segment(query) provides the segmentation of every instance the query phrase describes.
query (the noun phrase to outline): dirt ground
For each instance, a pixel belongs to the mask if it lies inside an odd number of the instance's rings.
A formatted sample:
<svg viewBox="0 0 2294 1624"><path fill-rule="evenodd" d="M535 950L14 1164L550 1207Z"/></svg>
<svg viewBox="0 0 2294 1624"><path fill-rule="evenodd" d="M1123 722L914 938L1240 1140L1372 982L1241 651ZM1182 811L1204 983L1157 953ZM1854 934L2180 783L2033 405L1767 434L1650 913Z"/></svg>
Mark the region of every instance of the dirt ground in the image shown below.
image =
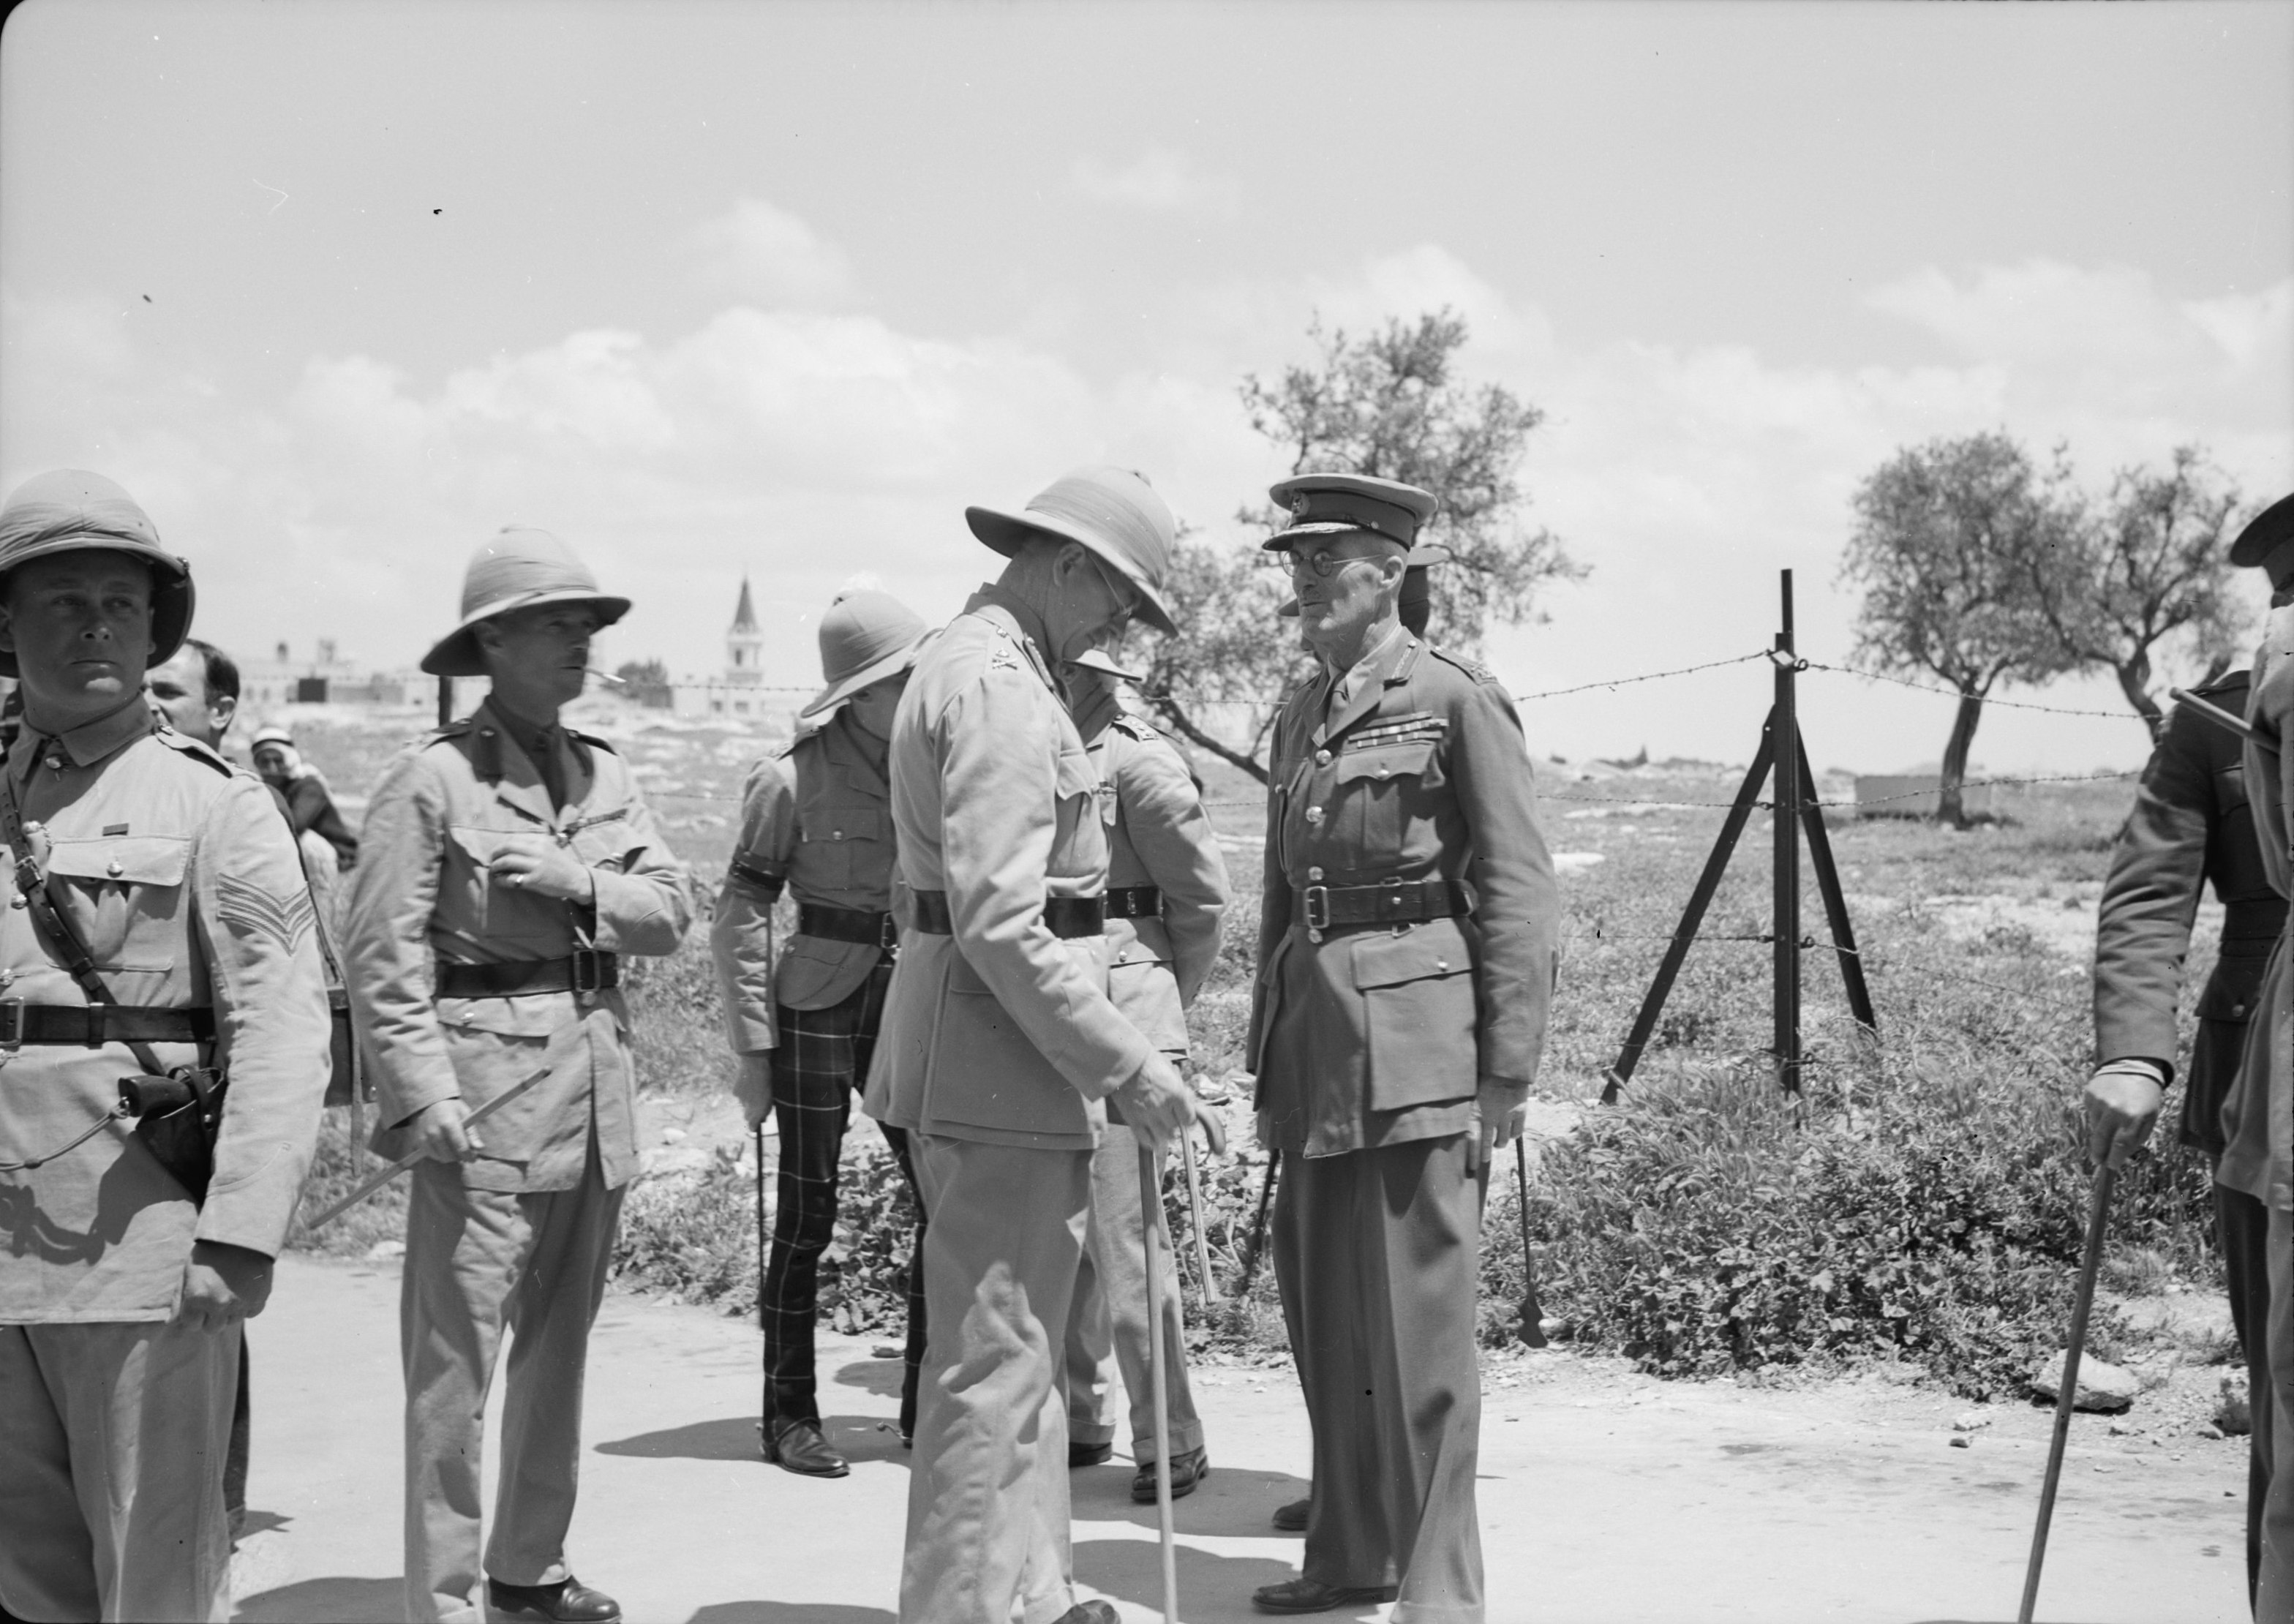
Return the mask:
<svg viewBox="0 0 2294 1624"><path fill-rule="evenodd" d="M1679 1620L1996 1620L2013 1618L2045 1457L2049 1414L2033 1406L1969 1406L1885 1370L1849 1382L1780 1386L1661 1383L1561 1349L1491 1354L1486 1362L1480 1506L1493 1623L1672 1624ZM608 1299L593 1345L586 1410L587 1458L570 1554L581 1577L616 1595L637 1624L891 1624L908 1474L894 1432L899 1366L853 1338L822 1336L824 1414L855 1471L841 1482L804 1481L759 1463L755 1450L758 1341L753 1326L703 1310L620 1295ZM255 1418L250 1533L238 1560L240 1620L377 1620L401 1618L396 1264L282 1259L273 1308L250 1328ZM2116 1436L2104 1417L2077 1418L2038 1616L2062 1624L2227 1624L2245 1617L2241 1524L2245 1443L2196 1432L2219 1369L2189 1368L2140 1401ZM1249 1591L1294 1573L1299 1539L1273 1533L1267 1514L1303 1491L1309 1462L1306 1421L1288 1368L1225 1365L1196 1372L1215 1471L1178 1509L1181 1616L1197 1624L1249 1619ZM1137 1624L1159 1617L1153 1510L1128 1501L1129 1465L1120 1458L1074 1475L1074 1558L1081 1594L1105 1596ZM1951 1445L1955 1419L1979 1418L1970 1448ZM1359 1621L1385 1616L1371 1608L1322 1616Z"/></svg>

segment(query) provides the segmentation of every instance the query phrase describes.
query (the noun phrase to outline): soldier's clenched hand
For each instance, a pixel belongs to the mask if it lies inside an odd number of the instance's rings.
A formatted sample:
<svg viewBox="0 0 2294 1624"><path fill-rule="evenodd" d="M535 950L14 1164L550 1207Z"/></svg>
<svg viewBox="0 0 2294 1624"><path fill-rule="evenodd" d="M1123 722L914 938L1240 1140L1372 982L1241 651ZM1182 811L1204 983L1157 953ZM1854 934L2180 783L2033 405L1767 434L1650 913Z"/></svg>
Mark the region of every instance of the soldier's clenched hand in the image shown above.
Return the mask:
<svg viewBox="0 0 2294 1624"><path fill-rule="evenodd" d="M2146 1141L2161 1109L2164 1078L2156 1064L2138 1058L2108 1060L2091 1076L2082 1097L2088 1130L2090 1159L2122 1168L2127 1157Z"/></svg>
<svg viewBox="0 0 2294 1624"><path fill-rule="evenodd" d="M771 1051L739 1054L738 1066L734 1081L734 1092L744 1110L747 1125L753 1132L763 1121L773 1107Z"/></svg>
<svg viewBox="0 0 2294 1624"><path fill-rule="evenodd" d="M1468 1163L1469 1171L1476 1171L1489 1162L1494 1149L1510 1143L1523 1133L1526 1117L1526 1095L1522 1086L1501 1079L1485 1077L1478 1083L1476 1107L1476 1133Z"/></svg>
<svg viewBox="0 0 2294 1624"><path fill-rule="evenodd" d="M1194 1098L1167 1057L1151 1050L1141 1068L1114 1091L1125 1120L1139 1139L1152 1145L1159 1152L1194 1119Z"/></svg>
<svg viewBox="0 0 2294 1624"><path fill-rule="evenodd" d="M403 1125L412 1150L441 1163L467 1161L484 1149L483 1141L465 1125L468 1111L459 1097L437 1100L415 1114Z"/></svg>
<svg viewBox="0 0 2294 1624"><path fill-rule="evenodd" d="M232 1245L205 1240L196 1242L185 1268L174 1324L204 1331L223 1331L234 1322L260 1314L272 1287L273 1259L265 1255Z"/></svg>
<svg viewBox="0 0 2294 1624"><path fill-rule="evenodd" d="M489 863L490 873L505 884L551 898L587 903L594 899L592 873L565 847L541 834L512 835Z"/></svg>

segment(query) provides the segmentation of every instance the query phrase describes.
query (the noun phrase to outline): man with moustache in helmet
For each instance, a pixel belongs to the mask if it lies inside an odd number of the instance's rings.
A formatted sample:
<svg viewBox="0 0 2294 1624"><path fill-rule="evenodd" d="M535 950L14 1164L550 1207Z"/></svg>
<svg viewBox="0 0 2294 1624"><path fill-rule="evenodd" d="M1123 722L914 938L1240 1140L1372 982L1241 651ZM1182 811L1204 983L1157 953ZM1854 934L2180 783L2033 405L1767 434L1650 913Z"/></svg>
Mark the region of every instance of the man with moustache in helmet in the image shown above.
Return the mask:
<svg viewBox="0 0 2294 1624"><path fill-rule="evenodd" d="M910 667L931 634L924 621L889 593L857 589L840 594L821 619L818 639L826 687L799 713L800 734L786 750L755 763L744 787L741 835L719 897L712 938L739 1070L735 1084L752 1133L769 1111L779 1126L778 1191L770 1263L761 1287L765 1376L761 1427L764 1458L801 1476L843 1477L850 1467L823 1435L818 1408L814 1351L817 1265L835 1229L839 1162L853 1095L867 1080L898 942L891 912L895 853L886 772L889 735ZM917 1259L910 1260L908 1346L899 1426L903 1439L913 1436L924 1325ZM771 914L785 887L798 904L797 930L775 955ZM885 1134L913 1190L914 1176L905 1133L887 1126Z"/></svg>
<svg viewBox="0 0 2294 1624"><path fill-rule="evenodd" d="M1170 511L1139 474L1095 467L1061 478L1017 514L975 506L965 515L976 536L1011 561L917 661L895 719L891 750L892 808L908 911L866 1096L869 1115L909 1133L927 1208L924 1275L930 1330L915 1440L899 1617L911 1624L1114 1624L1110 1604L1073 1600L1060 1344L1074 1288L1090 1196L1090 1164L1111 1094L1135 1136L1159 1148L1203 1112L1154 1041L1127 1021L1109 997L1103 929L1107 851L1095 772L1058 694L1055 664L1112 640L1135 613L1170 631L1163 595L1175 539Z"/></svg>
<svg viewBox="0 0 2294 1624"><path fill-rule="evenodd" d="M605 741L563 727L558 711L582 692L592 637L628 612L561 541L543 531L511 527L476 550L466 574L460 621L421 662L435 676L487 676L492 692L472 714L424 738L389 766L370 800L345 925L345 957L380 1101L374 1149L387 1159L424 1152L411 1178L400 1313L405 1385L405 1587L410 1619L475 1621L484 1617L610 1624L619 1605L573 1576L563 1546L576 1498L582 1375L622 1198L639 1165L628 1012L619 989L621 956L674 953L695 905L688 873L666 848L628 767ZM503 1329L512 1332L494 1530L480 1560L482 1441L486 1397ZM464 1122L476 1108L540 1077L475 1131Z"/></svg>
<svg viewBox="0 0 2294 1624"><path fill-rule="evenodd" d="M1287 701L1274 727L1258 978L1249 1042L1261 1136L1283 1159L1273 1231L1275 1267L1314 1433L1314 1479L1301 1578L1257 1590L1253 1604L1267 1613L1312 1613L1396 1598L1396 1620L1478 1622L1485 1616L1474 1491L1480 1397L1474 1342L1480 1209L1493 1149L1517 1136L1542 1047L1552 984L1558 897L1534 811L1529 754L1510 699L1485 669L1428 645L1401 624L1397 605L1416 534L1436 509L1430 493L1384 479L1309 474L1272 487L1290 522L1265 545L1289 555L1304 635L1324 667Z"/></svg>
<svg viewBox="0 0 2294 1624"><path fill-rule="evenodd" d="M1119 703L1118 684L1140 679L1096 648L1067 662L1062 673L1070 714L1100 775L1099 810L1110 852L1105 904L1110 996L1119 1011L1177 1066L1190 1054L1185 1013L1216 959L1227 891L1224 865L1192 771L1171 743ZM1127 1133L1110 1131L1091 1162L1091 1218L1063 1352L1071 1467L1109 1460L1114 1436L1110 1379L1119 1369L1128 1404L1135 1502L1153 1505L1157 1496L1151 1360L1143 1231L1151 1209L1143 1205L1135 1143ZM1172 1498L1192 1493L1210 1469L1204 1433L1187 1378L1180 1288L1175 1257L1166 1246L1161 1303ZM1110 1130L1122 1126L1119 1106L1109 1106Z"/></svg>
<svg viewBox="0 0 2294 1624"><path fill-rule="evenodd" d="M31 479L0 508L0 672L20 678L27 706L0 787L0 822L14 863L0 873L0 1609L20 1620L224 1620L230 1612L224 1472L243 1320L261 1312L313 1147L328 1076L328 1014L312 912L291 835L260 784L157 718L143 696L144 676L183 646L194 608L191 576L127 492L99 475L69 469ZM124 1077L161 1078L199 1097L167 1119L118 1111Z"/></svg>

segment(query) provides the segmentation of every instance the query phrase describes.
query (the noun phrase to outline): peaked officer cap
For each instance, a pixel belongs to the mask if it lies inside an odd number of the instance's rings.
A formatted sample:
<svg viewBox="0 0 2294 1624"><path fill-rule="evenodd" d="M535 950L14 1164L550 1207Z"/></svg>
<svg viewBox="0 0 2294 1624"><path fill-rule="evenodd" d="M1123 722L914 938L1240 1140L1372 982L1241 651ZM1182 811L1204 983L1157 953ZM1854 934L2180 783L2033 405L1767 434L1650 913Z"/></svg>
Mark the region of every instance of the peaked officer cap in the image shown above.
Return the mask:
<svg viewBox="0 0 2294 1624"><path fill-rule="evenodd" d="M1298 539L1362 531L1410 549L1414 546L1418 531L1438 512L1438 498L1420 488L1378 477L1338 473L1297 475L1270 486L1269 498L1289 513L1290 522L1263 542L1264 551L1287 551Z"/></svg>
<svg viewBox="0 0 2294 1624"><path fill-rule="evenodd" d="M1168 508L1140 473L1110 467L1094 467L1070 472L1032 499L1019 515L976 505L965 508L966 521L979 540L1006 556L1013 556L1032 534L1078 542L1119 570L1142 595L1141 616L1167 635L1176 632L1164 595L1175 541L1175 524Z"/></svg>
<svg viewBox="0 0 2294 1624"><path fill-rule="evenodd" d="M2278 499L2250 520L2233 541L2230 554L2231 563L2239 567L2265 567L2274 588L2294 572L2294 494Z"/></svg>
<svg viewBox="0 0 2294 1624"><path fill-rule="evenodd" d="M827 686L799 712L800 719L823 713L867 686L911 667L932 632L924 621L899 600L878 589L851 589L838 594L820 620L818 639L823 671Z"/></svg>
<svg viewBox="0 0 2294 1624"><path fill-rule="evenodd" d="M617 622L630 608L630 599L602 593L592 572L565 543L549 532L530 527L508 526L474 552L466 572L460 624L434 646L419 664L422 671L441 677L484 676L484 669L473 629L480 622L524 607L562 602L587 602L596 606L601 628Z"/></svg>
<svg viewBox="0 0 2294 1624"><path fill-rule="evenodd" d="M1112 676L1122 680L1135 683L1143 680L1145 673L1127 669L1119 663L1102 649L1094 647L1087 649L1066 661L1065 664L1082 668Z"/></svg>
<svg viewBox="0 0 2294 1624"><path fill-rule="evenodd" d="M63 468L37 475L21 484L0 508L0 578L29 560L68 551L102 549L141 558L150 570L151 642L146 669L163 664L179 650L190 629L196 602L188 562L165 549L149 516L124 489L99 474ZM14 654L0 652L0 675L20 676Z"/></svg>

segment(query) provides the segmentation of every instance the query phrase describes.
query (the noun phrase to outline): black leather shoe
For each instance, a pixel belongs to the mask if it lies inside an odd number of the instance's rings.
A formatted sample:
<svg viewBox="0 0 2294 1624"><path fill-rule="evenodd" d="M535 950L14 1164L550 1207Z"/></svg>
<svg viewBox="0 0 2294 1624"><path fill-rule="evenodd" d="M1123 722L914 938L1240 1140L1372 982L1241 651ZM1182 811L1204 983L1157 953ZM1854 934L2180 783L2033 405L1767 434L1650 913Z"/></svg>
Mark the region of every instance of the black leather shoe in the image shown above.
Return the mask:
<svg viewBox="0 0 2294 1624"><path fill-rule="evenodd" d="M1311 1497L1287 1503L1277 1507L1272 1518L1273 1527L1281 1532L1305 1532L1308 1525L1312 1505Z"/></svg>
<svg viewBox="0 0 2294 1624"><path fill-rule="evenodd" d="M840 1478L849 1474L849 1463L826 1442L818 1421L797 1420L777 1425L763 1449L764 1459L792 1473L810 1477Z"/></svg>
<svg viewBox="0 0 2294 1624"><path fill-rule="evenodd" d="M1192 1492L1209 1470L1207 1449L1198 1448L1175 1453L1170 1459L1171 1498L1175 1500ZM1131 1486L1132 1498L1136 1504L1155 1504L1157 1499L1157 1474L1154 1464L1151 1462L1138 1467Z"/></svg>
<svg viewBox="0 0 2294 1624"><path fill-rule="evenodd" d="M1078 1603L1059 1617L1053 1624L1121 1624L1120 1616L1111 1604L1101 1600L1094 1599Z"/></svg>
<svg viewBox="0 0 2294 1624"><path fill-rule="evenodd" d="M569 1577L565 1581L548 1586L517 1586L487 1579L487 1609L496 1619L521 1620L546 1620L555 1624L619 1624L622 1615L616 1600Z"/></svg>
<svg viewBox="0 0 2294 1624"><path fill-rule="evenodd" d="M1301 1614L1332 1611L1342 1607L1376 1604L1394 1601L1399 1592L1396 1586L1338 1587L1303 1578L1263 1587L1253 1593L1252 1603L1259 1612L1281 1614Z"/></svg>
<svg viewBox="0 0 2294 1624"><path fill-rule="evenodd" d="M1112 1442L1093 1443L1081 1443L1070 1441L1068 1446L1068 1466L1072 1470L1107 1463L1112 1457Z"/></svg>

